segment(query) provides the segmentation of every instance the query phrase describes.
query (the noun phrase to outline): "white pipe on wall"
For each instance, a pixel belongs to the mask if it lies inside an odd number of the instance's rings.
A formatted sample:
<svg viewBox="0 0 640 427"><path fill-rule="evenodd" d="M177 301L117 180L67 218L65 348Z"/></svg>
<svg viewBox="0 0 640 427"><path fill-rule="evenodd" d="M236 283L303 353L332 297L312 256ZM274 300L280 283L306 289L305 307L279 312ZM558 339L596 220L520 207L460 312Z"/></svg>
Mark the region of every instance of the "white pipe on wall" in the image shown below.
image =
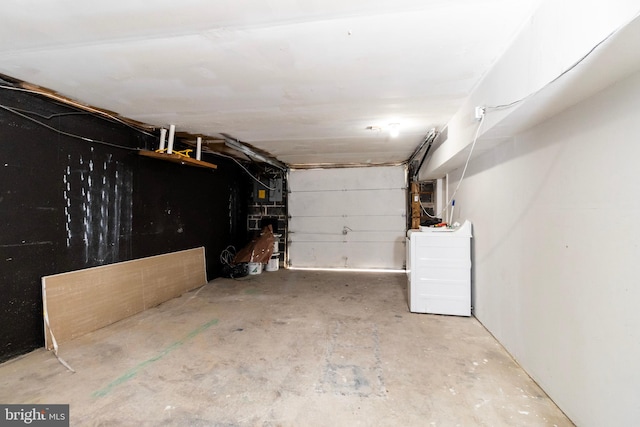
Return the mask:
<svg viewBox="0 0 640 427"><path fill-rule="evenodd" d="M167 152L168 154L172 154L175 134L175 125L171 124L169 130L169 137L168 141Z"/></svg>
<svg viewBox="0 0 640 427"><path fill-rule="evenodd" d="M202 139L201 137L197 137L196 156L196 160L201 160L201 153L202 143Z"/></svg>
<svg viewBox="0 0 640 427"><path fill-rule="evenodd" d="M445 197L444 202L446 205L445 204L444 209L445 209L442 216L442 222L446 222L446 218L448 217L449 209L449 203L448 205L449 199L449 176L448 172L445 176Z"/></svg>
<svg viewBox="0 0 640 427"><path fill-rule="evenodd" d="M165 149L166 137L167 131L165 128L161 128L160 131L160 141L159 150L163 150Z"/></svg>
<svg viewBox="0 0 640 427"><path fill-rule="evenodd" d="M435 201L435 207L434 214L437 215L444 210L445 196L444 184L445 178L441 178L436 180Z"/></svg>

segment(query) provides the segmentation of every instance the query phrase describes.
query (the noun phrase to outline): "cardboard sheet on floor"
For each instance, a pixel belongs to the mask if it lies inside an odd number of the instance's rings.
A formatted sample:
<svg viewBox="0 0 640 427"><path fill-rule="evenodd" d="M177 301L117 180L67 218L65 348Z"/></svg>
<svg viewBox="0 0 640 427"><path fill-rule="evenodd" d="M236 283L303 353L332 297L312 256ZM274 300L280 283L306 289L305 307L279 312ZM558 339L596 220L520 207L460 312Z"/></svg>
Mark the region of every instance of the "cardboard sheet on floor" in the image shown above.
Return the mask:
<svg viewBox="0 0 640 427"><path fill-rule="evenodd" d="M45 345L48 350L53 348L51 330L58 344L68 341L113 323L166 301L207 283L204 247L193 249L48 276L42 278L43 307L49 324L45 321Z"/></svg>

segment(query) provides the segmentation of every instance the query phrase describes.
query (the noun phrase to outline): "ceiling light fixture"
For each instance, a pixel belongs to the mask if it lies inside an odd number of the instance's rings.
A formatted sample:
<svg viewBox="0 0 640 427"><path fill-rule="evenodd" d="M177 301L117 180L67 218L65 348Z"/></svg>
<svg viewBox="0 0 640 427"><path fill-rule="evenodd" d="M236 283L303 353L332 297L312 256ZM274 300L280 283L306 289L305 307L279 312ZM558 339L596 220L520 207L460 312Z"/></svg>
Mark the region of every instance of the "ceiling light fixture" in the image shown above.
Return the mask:
<svg viewBox="0 0 640 427"><path fill-rule="evenodd" d="M398 123L391 123L388 125L389 129L389 133L390 137L395 138L399 136L399 128L400 124Z"/></svg>

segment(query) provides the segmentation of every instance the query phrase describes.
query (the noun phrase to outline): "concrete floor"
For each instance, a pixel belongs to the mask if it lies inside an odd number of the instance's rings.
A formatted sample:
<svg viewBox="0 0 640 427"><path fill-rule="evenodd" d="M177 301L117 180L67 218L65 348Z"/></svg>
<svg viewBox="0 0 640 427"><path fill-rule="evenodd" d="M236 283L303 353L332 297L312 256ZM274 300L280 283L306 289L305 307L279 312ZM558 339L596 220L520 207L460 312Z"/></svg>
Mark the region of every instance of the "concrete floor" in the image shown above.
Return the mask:
<svg viewBox="0 0 640 427"><path fill-rule="evenodd" d="M406 297L406 276L398 274L337 273L281 270L239 280L216 279L205 286L162 305L61 346L60 354L77 372L68 372L49 351L39 350L0 366L0 403L70 403L71 425L156 426L497 426L571 426L570 422L476 319L408 313Z"/></svg>

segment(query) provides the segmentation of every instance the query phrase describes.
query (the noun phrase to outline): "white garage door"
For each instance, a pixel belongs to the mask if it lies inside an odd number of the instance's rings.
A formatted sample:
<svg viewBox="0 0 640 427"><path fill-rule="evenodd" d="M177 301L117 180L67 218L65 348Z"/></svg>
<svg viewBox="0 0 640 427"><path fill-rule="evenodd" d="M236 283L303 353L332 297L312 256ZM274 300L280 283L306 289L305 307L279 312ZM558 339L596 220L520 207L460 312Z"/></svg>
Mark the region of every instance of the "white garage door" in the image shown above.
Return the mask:
<svg viewBox="0 0 640 427"><path fill-rule="evenodd" d="M373 167L313 170L290 170L288 184L290 192L288 197L289 217L289 263L291 267L306 268L403 269L405 255L404 242L406 231L406 216L407 192L406 169L402 166L392 167Z"/></svg>

